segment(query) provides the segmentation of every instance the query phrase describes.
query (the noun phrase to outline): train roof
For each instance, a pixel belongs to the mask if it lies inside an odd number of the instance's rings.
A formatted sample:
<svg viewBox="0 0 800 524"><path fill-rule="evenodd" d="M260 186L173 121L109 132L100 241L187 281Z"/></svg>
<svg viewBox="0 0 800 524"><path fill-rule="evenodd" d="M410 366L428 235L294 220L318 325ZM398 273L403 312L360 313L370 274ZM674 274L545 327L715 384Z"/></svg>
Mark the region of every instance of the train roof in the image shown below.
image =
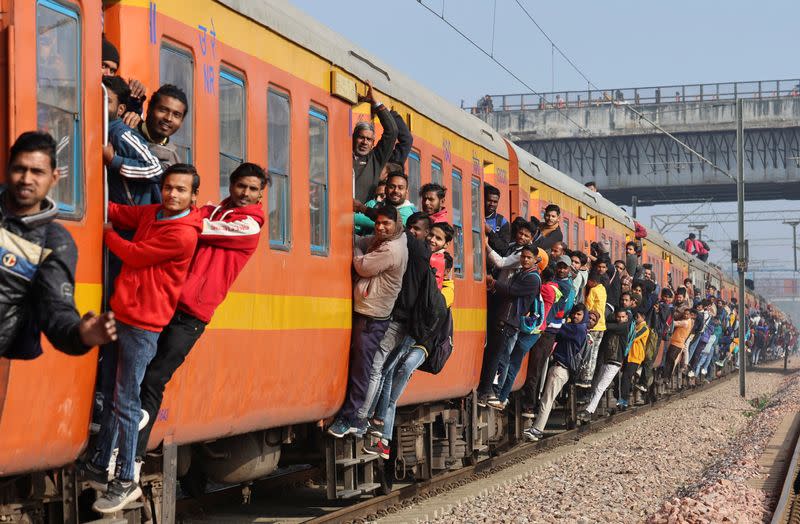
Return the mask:
<svg viewBox="0 0 800 524"><path fill-rule="evenodd" d="M509 158L503 137L486 123L452 104L389 66L373 55L283 0L217 0L218 2L268 28L276 33L305 48L360 79L371 79L375 88L405 104L464 138L482 146L502 158Z"/></svg>

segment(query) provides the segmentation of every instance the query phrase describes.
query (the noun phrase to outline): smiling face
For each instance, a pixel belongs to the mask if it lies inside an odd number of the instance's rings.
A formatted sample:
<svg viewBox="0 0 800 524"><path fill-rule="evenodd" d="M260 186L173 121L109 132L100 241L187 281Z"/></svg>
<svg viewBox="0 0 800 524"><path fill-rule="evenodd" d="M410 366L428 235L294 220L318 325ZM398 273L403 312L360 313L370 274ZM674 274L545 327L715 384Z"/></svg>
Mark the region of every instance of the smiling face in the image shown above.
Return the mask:
<svg viewBox="0 0 800 524"><path fill-rule="evenodd" d="M229 202L236 207L241 207L258 203L261 200L263 191L261 187L261 180L255 176L246 176L239 178L232 182L229 189L230 197Z"/></svg>
<svg viewBox="0 0 800 524"><path fill-rule="evenodd" d="M551 210L544 214L544 219L547 225L551 227L558 224L559 214L555 210Z"/></svg>
<svg viewBox="0 0 800 524"><path fill-rule="evenodd" d="M571 265L572 267L576 272L580 270L582 264L580 258L576 256L572 256L574 257L571 257Z"/></svg>
<svg viewBox="0 0 800 524"><path fill-rule="evenodd" d="M559 262L556 267L556 275L558 279L564 279L568 277L570 272L570 266L563 263Z"/></svg>
<svg viewBox="0 0 800 524"><path fill-rule="evenodd" d="M191 174L179 173L171 173L163 180L161 189L162 201L162 206L165 216L175 216L187 210L193 203L196 197L196 193L192 189L193 176Z"/></svg>
<svg viewBox="0 0 800 524"><path fill-rule="evenodd" d="M432 227L429 232L426 240L430 248L431 252L435 252L439 251L445 247L447 242L445 234L443 230L438 227Z"/></svg>
<svg viewBox="0 0 800 524"><path fill-rule="evenodd" d="M375 229L374 227L375 237L379 240L385 240L390 238L397 232L397 223L390 218L379 214L375 221Z"/></svg>
<svg viewBox="0 0 800 524"><path fill-rule="evenodd" d="M520 254L520 264L523 269L528 270L532 269L536 263L536 258L533 253L526 249L523 249Z"/></svg>
<svg viewBox="0 0 800 524"><path fill-rule="evenodd" d="M491 215L496 212L500 199L499 195L491 194L486 194L484 202L484 210L487 217Z"/></svg>
<svg viewBox="0 0 800 524"><path fill-rule="evenodd" d="M58 182L58 171L53 168L50 156L40 151L18 153L11 161L9 165L7 179L7 192L10 201L6 201L13 213L20 215L25 215L38 212L41 208L41 203L46 197L49 191Z"/></svg>
<svg viewBox="0 0 800 524"><path fill-rule="evenodd" d="M152 138L159 141L171 136L180 129L187 109L183 102L175 98L161 95L149 105L146 117L146 124Z"/></svg>
<svg viewBox="0 0 800 524"><path fill-rule="evenodd" d="M406 201L408 193L407 182L403 177L393 176L387 180L385 192L387 201L394 206L400 206Z"/></svg>

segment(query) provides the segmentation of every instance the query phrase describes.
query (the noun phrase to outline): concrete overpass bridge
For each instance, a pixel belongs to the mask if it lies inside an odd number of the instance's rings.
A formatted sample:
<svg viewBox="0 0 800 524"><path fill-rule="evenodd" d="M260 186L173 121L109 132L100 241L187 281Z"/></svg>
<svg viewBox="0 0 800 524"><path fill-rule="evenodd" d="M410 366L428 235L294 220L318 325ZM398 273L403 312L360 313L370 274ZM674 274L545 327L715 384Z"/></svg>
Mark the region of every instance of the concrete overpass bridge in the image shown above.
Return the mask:
<svg viewBox="0 0 800 524"><path fill-rule="evenodd" d="M733 176L736 172L735 133L735 99L744 97L745 161L746 199L800 198L800 79L784 80L686 85L548 93L543 96L523 94L493 96L491 107L468 108L504 135L546 162L581 182L596 181L603 195L619 204L629 204L635 195L642 204L669 201L728 201L736 199L736 188L732 180L698 159L646 121L653 121Z"/></svg>

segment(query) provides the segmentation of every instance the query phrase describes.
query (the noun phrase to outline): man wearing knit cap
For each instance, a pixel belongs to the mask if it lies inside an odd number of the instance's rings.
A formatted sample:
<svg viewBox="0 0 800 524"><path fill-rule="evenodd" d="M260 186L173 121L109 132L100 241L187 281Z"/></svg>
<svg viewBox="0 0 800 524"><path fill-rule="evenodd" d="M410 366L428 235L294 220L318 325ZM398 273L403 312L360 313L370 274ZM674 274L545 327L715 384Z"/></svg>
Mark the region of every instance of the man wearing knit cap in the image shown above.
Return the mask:
<svg viewBox="0 0 800 524"><path fill-rule="evenodd" d="M359 95L359 102L370 102L372 113L377 115L383 129L383 133L377 145L373 147L375 139L375 130L371 120L356 123L353 133L353 161L354 183L354 199L360 203L366 202L372 197L378 182L381 171L393 151L398 132L394 118L383 104L374 99L372 85L368 81L366 96Z"/></svg>
<svg viewBox="0 0 800 524"><path fill-rule="evenodd" d="M127 81L131 93L127 101L119 101L126 105L126 112L121 119L128 127L135 128L141 121L141 115L146 91L144 85L137 80L132 78ZM120 66L120 57L118 49L103 35L102 42L102 48L101 71L103 76L117 76Z"/></svg>

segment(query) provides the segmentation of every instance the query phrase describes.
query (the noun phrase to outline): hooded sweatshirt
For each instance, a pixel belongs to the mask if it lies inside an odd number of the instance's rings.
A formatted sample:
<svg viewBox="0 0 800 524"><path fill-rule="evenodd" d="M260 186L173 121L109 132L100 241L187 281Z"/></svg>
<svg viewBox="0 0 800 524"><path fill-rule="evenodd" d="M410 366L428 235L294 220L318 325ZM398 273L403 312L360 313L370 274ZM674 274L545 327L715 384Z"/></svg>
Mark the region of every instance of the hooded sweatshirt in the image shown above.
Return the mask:
<svg viewBox="0 0 800 524"><path fill-rule="evenodd" d="M354 311L362 315L376 319L388 319L401 289L408 258L407 242L402 225L398 221L396 233L390 239L380 240L373 236L358 238L354 249L353 265L357 275L354 285Z"/></svg>
<svg viewBox="0 0 800 524"><path fill-rule="evenodd" d="M445 222L449 223L449 215L448 211L446 207L442 206L439 211L436 212L429 215L431 220L432 224L440 222Z"/></svg>
<svg viewBox="0 0 800 524"><path fill-rule="evenodd" d="M644 361L646 353L645 349L647 340L650 334L650 331L645 321L636 322L634 338L627 360L629 363L640 364Z"/></svg>
<svg viewBox="0 0 800 524"><path fill-rule="evenodd" d="M584 314L584 320L580 323L566 322L557 333L555 340L555 346L553 357L556 361L572 372L577 372L581 366L582 354L586 341L588 329L588 314Z"/></svg>
<svg viewBox="0 0 800 524"><path fill-rule="evenodd" d="M125 206L109 202L108 216L114 227L127 230L136 230L132 241L127 241L114 231L106 230L105 241L109 249L122 260L123 266L115 284L115 290L110 302L111 308L121 322L149 331L159 332L168 324L174 313L194 254L201 227L201 218L196 209L190 209L188 214L173 218L157 219L162 206L158 204L143 206Z"/></svg>
<svg viewBox="0 0 800 524"><path fill-rule="evenodd" d="M598 320L592 331L605 331L606 329L605 313L606 299L606 292L605 287L601 284L597 284L587 291L585 303L588 311L594 311L598 316Z"/></svg>
<svg viewBox="0 0 800 524"><path fill-rule="evenodd" d="M191 315L206 323L210 322L215 310L224 299L233 283L257 247L265 217L260 204L228 208L229 199L225 199L220 205L205 205L199 211L203 222L197 248L191 263L186 281L181 293L178 305L178 309Z"/></svg>

